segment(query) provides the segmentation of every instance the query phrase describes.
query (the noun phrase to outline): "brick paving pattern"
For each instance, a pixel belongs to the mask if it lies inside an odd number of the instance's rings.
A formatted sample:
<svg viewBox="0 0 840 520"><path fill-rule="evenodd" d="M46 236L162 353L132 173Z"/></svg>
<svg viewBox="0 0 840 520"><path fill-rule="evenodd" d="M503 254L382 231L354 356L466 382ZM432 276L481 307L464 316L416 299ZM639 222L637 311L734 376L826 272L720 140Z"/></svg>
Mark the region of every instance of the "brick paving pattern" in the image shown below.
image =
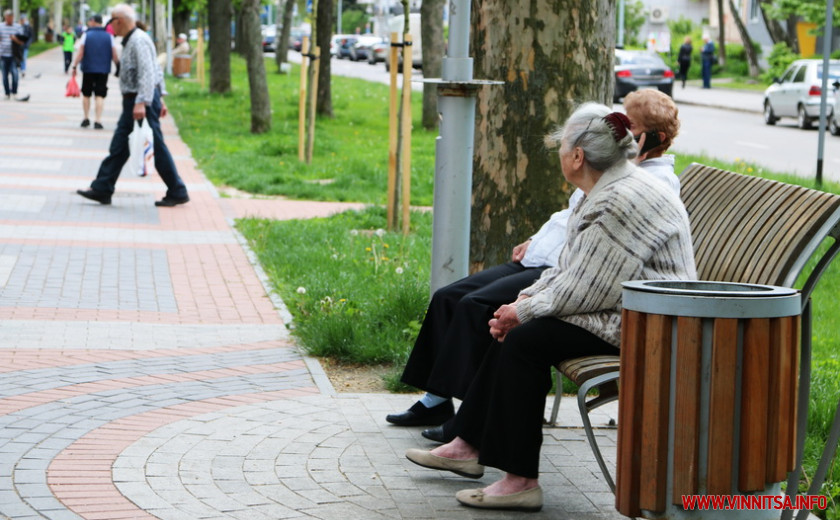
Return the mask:
<svg viewBox="0 0 840 520"><path fill-rule="evenodd" d="M402 456L406 448L429 445L415 428L390 428L383 416L411 405L416 396L375 394L336 394L317 362L302 355L287 332L288 314L276 297L267 293L264 276L230 222L237 217L303 218L325 215L361 205L254 199L223 199L198 169L170 117L163 120L165 137L190 192L191 203L177 208L155 208L153 202L164 194L164 184L154 175L145 178L123 173L110 207L80 198L73 191L88 186L105 154L119 111L117 80L112 78L102 131L80 128L81 100L63 98L62 54L56 49L29 60L29 72L19 91L32 96L30 103L3 102L0 130L0 448L0 518L19 520L215 519L356 518L468 519L509 517L506 513L473 511L456 504L455 491L491 482L500 474L492 469L479 483L412 465ZM620 519L580 429L572 399L565 399L561 411L562 428L546 428L541 466L547 506L532 518ZM609 458L614 459L615 430L599 430ZM602 424L615 414L614 407L597 418Z"/></svg>

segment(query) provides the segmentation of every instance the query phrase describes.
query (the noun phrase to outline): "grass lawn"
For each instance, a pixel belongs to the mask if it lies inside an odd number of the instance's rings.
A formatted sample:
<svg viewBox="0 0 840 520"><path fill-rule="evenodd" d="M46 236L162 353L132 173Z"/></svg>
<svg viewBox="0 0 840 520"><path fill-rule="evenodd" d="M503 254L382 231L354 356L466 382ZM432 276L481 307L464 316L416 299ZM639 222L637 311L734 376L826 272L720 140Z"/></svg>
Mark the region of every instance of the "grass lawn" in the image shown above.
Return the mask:
<svg viewBox="0 0 840 520"><path fill-rule="evenodd" d="M348 362L391 363L395 369L387 382L393 391L402 389L396 379L409 352L427 304L431 241L431 214L414 212L409 236L384 232L385 218L382 208L372 207L360 212L348 212L328 218L294 221L240 220L238 226L257 254L274 287L294 315L294 333L307 352ZM333 101L336 117L318 119L315 158L310 166L297 161L297 68L289 77L269 73L274 115L272 132L259 136L250 135L247 87L243 61L233 58L234 94L210 97L193 82L170 80L168 102L182 135L202 169L217 184L225 184L256 193L285 195L294 198L364 202L381 205L385 199L385 166L387 162L387 93L384 86L334 76ZM840 344L840 262L834 262L814 295L814 368L806 463L806 479L812 474L840 395L838 348ZM412 203L431 205L435 133L421 130L417 116L413 136ZM691 161L811 187L811 181L766 171L742 161L724 162L708 157L678 156L676 170L681 172ZM840 469L833 466L823 493L835 499L840 497ZM826 518L839 519L840 511L832 501ZM826 184L822 189L840 194L840 185ZM414 113L420 115L419 96L415 96ZM274 64L267 60L268 71L275 71ZM535 230L522 230L523 238Z"/></svg>

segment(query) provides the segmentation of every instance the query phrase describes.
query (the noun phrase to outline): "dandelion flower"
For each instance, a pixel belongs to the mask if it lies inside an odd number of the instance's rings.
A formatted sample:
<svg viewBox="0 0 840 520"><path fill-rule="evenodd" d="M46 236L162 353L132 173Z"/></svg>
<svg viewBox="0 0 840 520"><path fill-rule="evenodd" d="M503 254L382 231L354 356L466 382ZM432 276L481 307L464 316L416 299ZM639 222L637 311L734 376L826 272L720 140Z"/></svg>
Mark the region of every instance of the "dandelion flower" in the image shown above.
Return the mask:
<svg viewBox="0 0 840 520"><path fill-rule="evenodd" d="M296 292L299 294L306 294L306 289L303 287L301 286L297 288Z"/></svg>
<svg viewBox="0 0 840 520"><path fill-rule="evenodd" d="M380 228L375 231L375 235L379 237L381 237L385 235L385 230L381 228Z"/></svg>
<svg viewBox="0 0 840 520"><path fill-rule="evenodd" d="M331 258L335 260L337 260L339 258L337 253L335 253L331 255Z"/></svg>
<svg viewBox="0 0 840 520"><path fill-rule="evenodd" d="M402 267L396 267L395 271L397 275L398 274L403 274L404 271Z"/></svg>
<svg viewBox="0 0 840 520"><path fill-rule="evenodd" d="M365 249L368 253L369 252L372 250L370 247L366 247Z"/></svg>
<svg viewBox="0 0 840 520"><path fill-rule="evenodd" d="M358 230L354 229L350 230L350 235L353 236L357 236L358 234Z"/></svg>

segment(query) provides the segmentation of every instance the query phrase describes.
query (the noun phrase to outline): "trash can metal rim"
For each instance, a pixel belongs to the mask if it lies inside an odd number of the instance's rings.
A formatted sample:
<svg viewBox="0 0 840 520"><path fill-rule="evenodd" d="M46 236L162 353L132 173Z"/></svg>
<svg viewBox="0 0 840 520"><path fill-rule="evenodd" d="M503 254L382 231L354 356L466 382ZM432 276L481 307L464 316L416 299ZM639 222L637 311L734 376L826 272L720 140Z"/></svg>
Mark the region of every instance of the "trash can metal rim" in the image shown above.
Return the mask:
<svg viewBox="0 0 840 520"><path fill-rule="evenodd" d="M623 295L622 304L625 309L648 313L677 316L728 318L769 318L798 315L801 311L801 300L799 292L795 289L766 285L707 281L673 280L669 281L655 280L637 280L623 283Z"/></svg>

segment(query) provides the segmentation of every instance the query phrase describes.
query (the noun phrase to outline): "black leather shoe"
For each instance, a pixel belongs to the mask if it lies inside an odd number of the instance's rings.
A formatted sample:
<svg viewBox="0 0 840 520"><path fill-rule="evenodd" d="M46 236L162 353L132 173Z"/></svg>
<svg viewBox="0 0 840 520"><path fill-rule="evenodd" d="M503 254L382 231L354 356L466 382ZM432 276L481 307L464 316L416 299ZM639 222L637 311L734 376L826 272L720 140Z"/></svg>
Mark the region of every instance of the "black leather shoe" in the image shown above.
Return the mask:
<svg viewBox="0 0 840 520"><path fill-rule="evenodd" d="M442 424L454 416L454 408L451 399L432 408L427 408L419 401L406 411L396 414L391 414L386 417L387 422L400 426L433 426Z"/></svg>
<svg viewBox="0 0 840 520"><path fill-rule="evenodd" d="M80 126L83 128L86 128L90 126L90 120L88 119L83 119Z"/></svg>
<svg viewBox="0 0 840 520"><path fill-rule="evenodd" d="M445 444L451 442L455 437L453 430L453 421L451 419L446 422L436 427L426 429L421 432L421 435L425 438L440 443Z"/></svg>
<svg viewBox="0 0 840 520"><path fill-rule="evenodd" d="M86 190L77 190L76 193L88 199L96 201L104 205L111 205L111 195L104 193L95 191L91 189Z"/></svg>
<svg viewBox="0 0 840 520"><path fill-rule="evenodd" d="M155 206L160 207L172 207L178 205L187 203L190 200L188 196L181 198L177 198L165 197L159 201L155 201Z"/></svg>

